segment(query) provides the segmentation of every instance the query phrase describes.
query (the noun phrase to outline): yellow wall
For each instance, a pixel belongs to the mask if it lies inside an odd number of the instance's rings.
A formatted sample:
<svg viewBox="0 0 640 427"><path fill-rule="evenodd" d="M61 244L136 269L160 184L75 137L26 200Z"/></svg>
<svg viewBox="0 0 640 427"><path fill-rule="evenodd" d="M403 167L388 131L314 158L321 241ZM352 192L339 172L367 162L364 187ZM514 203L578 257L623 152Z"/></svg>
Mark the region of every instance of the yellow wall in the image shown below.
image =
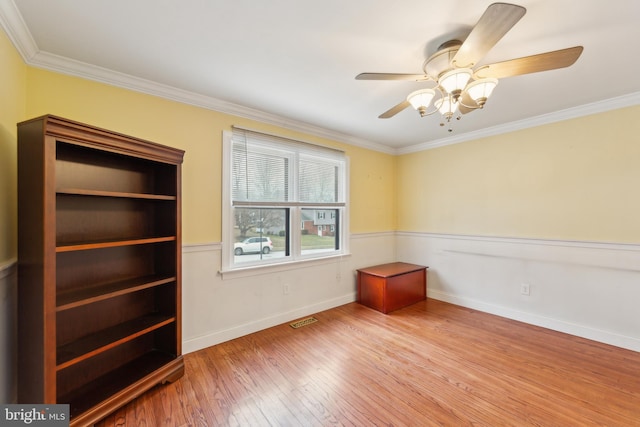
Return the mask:
<svg viewBox="0 0 640 427"><path fill-rule="evenodd" d="M233 124L344 149L351 160L351 232L391 231L395 229L395 156L380 153L282 129L272 126L107 85L30 67L27 67L27 108L26 117L30 118L49 113L186 150L183 168L183 242L189 244L221 241L221 178L222 131L231 129Z"/></svg>
<svg viewBox="0 0 640 427"><path fill-rule="evenodd" d="M421 152L398 156L398 229L406 231L610 242L640 243L640 144L637 139L640 134L640 106L627 108Z"/></svg>
<svg viewBox="0 0 640 427"><path fill-rule="evenodd" d="M87 80L26 66L5 35L0 33L0 56L3 66L0 82L0 201L0 262L15 257L16 155L15 122L49 113L110 129L186 150L183 172L183 237L186 244L217 242L221 240L221 135L234 124L345 149L350 158L350 230L354 233L382 232L395 230L501 236L624 242L640 242L640 199L635 194L640 178L640 144L635 143L635 135L640 134L639 107L628 108L407 155L395 156L295 132L237 117Z"/></svg>
<svg viewBox="0 0 640 427"><path fill-rule="evenodd" d="M396 186L396 158L385 154L353 147L348 147L347 152L351 159L350 165L351 173L350 205L351 209L351 222L350 227L352 231L365 232L391 231L396 229L397 211L395 200ZM386 205L391 204L392 208Z"/></svg>
<svg viewBox="0 0 640 427"><path fill-rule="evenodd" d="M4 32L0 31L0 186L0 266L17 256L16 240L17 236L17 147L16 140L17 136L16 123L24 119L25 109L25 94L26 82L25 75L26 67Z"/></svg>

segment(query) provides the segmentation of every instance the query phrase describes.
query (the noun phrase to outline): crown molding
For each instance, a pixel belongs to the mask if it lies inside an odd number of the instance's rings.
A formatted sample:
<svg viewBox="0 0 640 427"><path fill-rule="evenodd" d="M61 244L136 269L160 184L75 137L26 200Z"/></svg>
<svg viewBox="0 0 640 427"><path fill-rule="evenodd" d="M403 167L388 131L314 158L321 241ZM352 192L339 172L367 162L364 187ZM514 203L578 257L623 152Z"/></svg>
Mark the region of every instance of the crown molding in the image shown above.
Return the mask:
<svg viewBox="0 0 640 427"><path fill-rule="evenodd" d="M441 147L538 126L611 110L640 104L640 91L610 99L474 131L400 148L395 148L346 134L259 110L170 86L45 52L39 50L13 0L0 0L0 24L27 65L102 83L222 113L244 118L319 137L392 155L407 154Z"/></svg>
<svg viewBox="0 0 640 427"><path fill-rule="evenodd" d="M39 51L26 61L28 65L103 83L162 98L202 108L278 126L284 128L352 145L393 154L395 150L389 147L356 137L285 117L221 100L216 98L177 88L141 78L45 52Z"/></svg>
<svg viewBox="0 0 640 427"><path fill-rule="evenodd" d="M13 0L0 0L0 25L3 29L26 63L27 63L37 54L38 49L34 40Z"/></svg>
<svg viewBox="0 0 640 427"><path fill-rule="evenodd" d="M27 65L107 84L158 97L239 117L245 118L320 137L389 154L395 154L395 149L384 145L346 134L259 110L240 105L144 79L39 50L13 0L0 0L0 25L5 31Z"/></svg>
<svg viewBox="0 0 640 427"><path fill-rule="evenodd" d="M299 132L393 155L408 154L498 135L544 125L640 104L640 92L633 93L584 105L477 130L401 148L395 148L270 113L236 104L129 75L45 52L36 51L29 60L25 60L29 65L111 85L158 97L268 124Z"/></svg>
<svg viewBox="0 0 640 427"><path fill-rule="evenodd" d="M433 149L445 146L516 131L544 125L608 111L637 105L640 104L640 92L635 92L629 94L571 108L557 111L517 121L511 122L453 136L397 149L396 154L406 154Z"/></svg>

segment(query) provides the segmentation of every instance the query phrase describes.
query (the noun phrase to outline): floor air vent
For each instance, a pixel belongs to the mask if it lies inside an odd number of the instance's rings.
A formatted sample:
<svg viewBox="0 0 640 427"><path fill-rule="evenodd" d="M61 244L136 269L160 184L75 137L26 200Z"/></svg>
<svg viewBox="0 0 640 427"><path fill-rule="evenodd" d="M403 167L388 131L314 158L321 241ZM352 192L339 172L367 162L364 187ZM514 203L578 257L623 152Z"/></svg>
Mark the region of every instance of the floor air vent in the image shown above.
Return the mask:
<svg viewBox="0 0 640 427"><path fill-rule="evenodd" d="M316 318L312 317L307 317L309 318L302 319L292 323L290 323L290 326L295 329L314 323L318 321Z"/></svg>

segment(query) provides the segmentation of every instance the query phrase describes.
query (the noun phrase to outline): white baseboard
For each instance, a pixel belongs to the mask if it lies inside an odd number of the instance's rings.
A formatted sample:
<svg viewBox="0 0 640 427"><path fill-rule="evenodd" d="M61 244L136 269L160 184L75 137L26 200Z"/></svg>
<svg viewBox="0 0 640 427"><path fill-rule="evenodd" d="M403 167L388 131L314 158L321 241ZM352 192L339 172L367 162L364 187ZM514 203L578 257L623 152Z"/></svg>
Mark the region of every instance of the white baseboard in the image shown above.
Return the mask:
<svg viewBox="0 0 640 427"><path fill-rule="evenodd" d="M427 290L427 297L510 319L568 334L631 350L640 352L640 340L634 338L592 328L530 313L488 303L470 298L453 295L435 290Z"/></svg>
<svg viewBox="0 0 640 427"><path fill-rule="evenodd" d="M640 351L640 318L637 314L637 303L640 299L640 245L609 242L593 242L400 232L396 241L399 260L429 266L428 295L433 298L519 321L635 351ZM522 294L521 289L525 283L531 293Z"/></svg>
<svg viewBox="0 0 640 427"><path fill-rule="evenodd" d="M220 244L197 245L186 250L184 267L189 267L183 285L184 301L191 312L183 334L184 353L191 352L324 310L355 301L355 276L350 274L360 267L395 261L402 261L429 266L428 297L511 319L627 349L640 352L640 319L637 315L636 302L640 300L640 245L602 242L587 242L399 232L384 232L351 236L352 255L346 262L327 267L319 266L314 270L313 277L319 287L341 272L343 284L318 298L316 283L298 287L297 300L280 305L281 283L301 283L300 271L267 273L261 277L264 288L257 288L253 281L243 278L221 281L217 274ZM246 314L235 323L222 324L227 317L210 316L209 311L215 310L220 298L224 299L223 311L234 317L233 307L247 312L247 300L252 305L249 311L263 313L257 320ZM531 295L523 296L519 291L523 283L530 285ZM263 306L263 301L270 301L271 306ZM322 301L308 305L314 298ZM371 251L374 247L387 249Z"/></svg>
<svg viewBox="0 0 640 427"><path fill-rule="evenodd" d="M356 301L356 294L352 293L336 298L286 312L276 314L267 318L260 319L222 331L218 331L183 341L183 353L185 354L209 347L224 342L288 322L345 304Z"/></svg>

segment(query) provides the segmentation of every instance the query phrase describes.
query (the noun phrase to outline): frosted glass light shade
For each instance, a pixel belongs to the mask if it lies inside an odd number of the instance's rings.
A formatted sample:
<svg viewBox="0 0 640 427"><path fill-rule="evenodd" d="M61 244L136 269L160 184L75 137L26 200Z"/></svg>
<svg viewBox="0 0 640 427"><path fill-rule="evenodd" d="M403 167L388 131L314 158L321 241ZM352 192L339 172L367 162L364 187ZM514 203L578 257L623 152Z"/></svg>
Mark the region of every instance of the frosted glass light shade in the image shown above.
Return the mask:
<svg viewBox="0 0 640 427"><path fill-rule="evenodd" d="M443 115L452 114L457 110L458 104L453 102L450 96L446 96L435 101L434 105L439 111Z"/></svg>
<svg viewBox="0 0 640 427"><path fill-rule="evenodd" d="M477 103L481 100L485 101L491 94L493 90L498 84L498 80L494 78L486 78L484 79L477 80L469 84L466 90L469 96Z"/></svg>
<svg viewBox="0 0 640 427"><path fill-rule="evenodd" d="M431 101L435 95L435 91L432 89L423 89L410 93L406 99L410 102L414 109L418 110L421 106L425 108L429 106Z"/></svg>
<svg viewBox="0 0 640 427"><path fill-rule="evenodd" d="M439 78L438 83L447 93L452 93L457 90L462 91L465 87L467 83L470 79L472 75L472 70L465 68L451 70L445 73Z"/></svg>

